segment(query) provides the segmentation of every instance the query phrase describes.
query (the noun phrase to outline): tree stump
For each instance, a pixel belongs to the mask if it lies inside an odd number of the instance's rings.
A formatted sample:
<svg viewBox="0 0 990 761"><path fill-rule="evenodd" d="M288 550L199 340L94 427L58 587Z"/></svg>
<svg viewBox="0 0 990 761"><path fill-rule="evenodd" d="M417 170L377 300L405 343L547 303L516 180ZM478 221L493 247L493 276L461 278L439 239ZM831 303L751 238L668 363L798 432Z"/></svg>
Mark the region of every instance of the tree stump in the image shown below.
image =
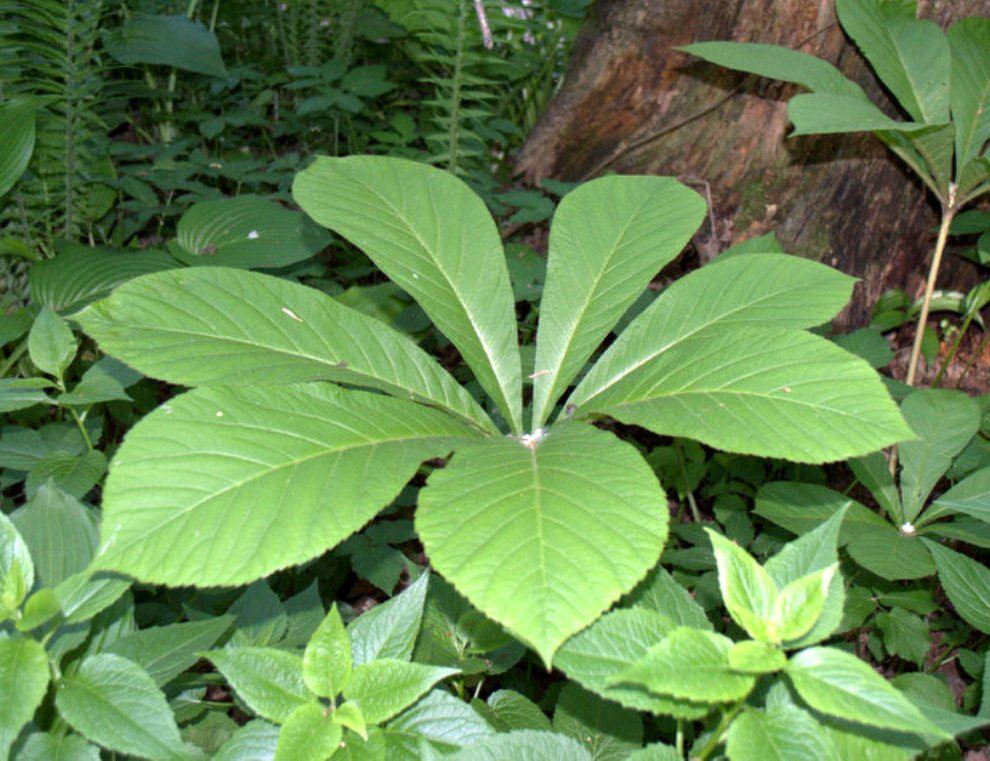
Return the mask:
<svg viewBox="0 0 990 761"><path fill-rule="evenodd" d="M937 206L920 181L871 134L788 137L787 102L800 88L727 70L677 51L675 47L700 40L731 40L782 45L825 58L854 80L888 113L902 119L851 42L846 39L836 20L833 3L781 0L598 0L576 41L565 83L527 140L517 160L517 171L527 179L585 180L610 171L676 176L708 196L712 214L694 242L702 262L737 241L774 231L787 252L822 261L860 278L852 302L836 321L843 330L866 324L872 303L887 288L898 287L919 296L935 239ZM921 0L918 13L943 25L968 15L990 15L990 0ZM963 288L977 280L976 268L957 257L948 257L938 286Z"/></svg>

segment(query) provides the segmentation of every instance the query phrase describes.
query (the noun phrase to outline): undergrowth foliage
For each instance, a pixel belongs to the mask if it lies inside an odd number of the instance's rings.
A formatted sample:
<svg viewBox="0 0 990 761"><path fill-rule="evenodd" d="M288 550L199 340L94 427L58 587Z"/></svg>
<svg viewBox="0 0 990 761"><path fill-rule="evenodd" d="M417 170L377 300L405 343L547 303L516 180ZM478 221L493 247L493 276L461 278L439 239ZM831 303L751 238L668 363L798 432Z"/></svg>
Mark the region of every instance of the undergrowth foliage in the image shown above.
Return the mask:
<svg viewBox="0 0 990 761"><path fill-rule="evenodd" d="M0 2L0 310L0 759L113 758L320 761L326 759L763 760L958 757L990 723L990 572L980 558L990 543L990 398L905 386L877 373L893 355L878 327L834 337L824 327L849 299L853 278L785 252L773 234L745 241L659 289L656 275L684 250L707 212L703 198L671 177L605 176L577 186L547 179L542 191L507 187L510 155L557 85L584 0L301 0ZM905 2L839 0L839 19L912 120L886 117L829 64L791 51L703 42L689 51L812 89L790 103L798 131L873 130L920 174L944 204L943 232L980 235L973 258L983 262L990 223L980 211L954 217L957 206L986 190L990 128L988 19L965 19L944 34ZM979 287L958 301L967 321L981 326L988 295ZM878 325L895 326L909 318L907 299L878 305ZM546 256L530 248L534 228L550 218Z"/></svg>

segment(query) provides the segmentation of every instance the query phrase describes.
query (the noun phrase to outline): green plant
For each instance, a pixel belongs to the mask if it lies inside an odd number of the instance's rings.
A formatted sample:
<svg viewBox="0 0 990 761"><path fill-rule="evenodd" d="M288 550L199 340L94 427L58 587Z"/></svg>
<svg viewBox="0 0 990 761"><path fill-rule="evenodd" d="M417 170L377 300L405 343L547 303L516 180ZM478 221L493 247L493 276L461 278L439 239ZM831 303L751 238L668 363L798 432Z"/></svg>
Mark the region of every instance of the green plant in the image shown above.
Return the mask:
<svg viewBox="0 0 990 761"><path fill-rule="evenodd" d="M890 118L869 100L862 89L825 61L797 51L774 46L726 42L704 42L685 46L682 50L721 65L798 84L812 91L792 98L787 109L795 128L792 135L872 131L919 176L941 204L941 225L927 280L907 375L908 386L914 383L928 314L950 227L957 211L990 189L990 156L985 151L990 132L990 89L985 85L990 74L990 18L965 18L944 32L931 21L917 19L916 3L878 0L836 0L836 10L844 31L855 41L879 77L912 121L903 122Z"/></svg>
<svg viewBox="0 0 990 761"><path fill-rule="evenodd" d="M690 436L723 448L816 462L874 450L911 435L869 366L803 329L829 318L849 295L850 279L815 263L776 254L731 256L677 282L636 318L559 406L578 372L660 266L675 256L703 217L699 196L665 178L604 178L568 194L557 212L538 331L531 425L524 429L519 353L508 275L497 232L481 201L457 179L430 167L382 157L321 158L295 180L294 194L307 213L351 240L418 303L457 348L489 401L489 411L408 338L311 290L263 275L210 268L170 271L136 279L74 317L104 350L151 376L200 387L174 398L136 425L117 454L105 489L103 539L97 565L166 584L238 584L314 557L342 541L388 504L424 460L456 454L445 467L433 470L419 499L415 525L434 567L487 615L532 647L548 665L562 642L593 620L655 564L667 534L666 504L652 471L632 447L591 424L605 415L661 433Z"/></svg>

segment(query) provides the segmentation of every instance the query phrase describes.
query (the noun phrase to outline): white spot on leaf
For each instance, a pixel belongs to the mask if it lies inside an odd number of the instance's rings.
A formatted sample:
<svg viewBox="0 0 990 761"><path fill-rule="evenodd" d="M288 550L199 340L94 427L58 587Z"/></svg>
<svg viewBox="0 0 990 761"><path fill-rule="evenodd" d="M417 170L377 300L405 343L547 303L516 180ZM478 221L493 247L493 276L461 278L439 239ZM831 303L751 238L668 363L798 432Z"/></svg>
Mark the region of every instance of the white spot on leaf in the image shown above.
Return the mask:
<svg viewBox="0 0 990 761"><path fill-rule="evenodd" d="M258 231L256 230L252 230L248 233L247 238L250 240L254 240L259 238L260 236Z"/></svg>
<svg viewBox="0 0 990 761"><path fill-rule="evenodd" d="M295 321L300 323L304 323L304 320L299 317L293 311L286 307L282 307L281 310L282 312Z"/></svg>

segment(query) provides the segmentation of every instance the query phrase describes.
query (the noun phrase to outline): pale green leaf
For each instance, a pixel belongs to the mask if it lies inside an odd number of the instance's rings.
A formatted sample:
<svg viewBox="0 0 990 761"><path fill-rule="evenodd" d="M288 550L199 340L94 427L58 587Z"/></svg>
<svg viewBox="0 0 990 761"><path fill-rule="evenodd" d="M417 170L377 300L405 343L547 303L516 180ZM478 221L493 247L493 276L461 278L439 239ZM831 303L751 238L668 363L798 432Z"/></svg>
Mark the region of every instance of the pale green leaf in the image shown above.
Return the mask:
<svg viewBox="0 0 990 761"><path fill-rule="evenodd" d="M931 575L934 571L934 566L930 556L917 535L905 533L888 524L884 526L860 526L847 545L850 556L861 566L883 578L890 580L898 580L922 578Z"/></svg>
<svg viewBox="0 0 990 761"><path fill-rule="evenodd" d="M867 97L860 87L846 77L830 63L809 54L774 45L718 41L714 42L702 42L680 47L678 49L725 67L798 84L812 91L847 95L867 100Z"/></svg>
<svg viewBox="0 0 990 761"><path fill-rule="evenodd" d="M0 701L0 757L6 758L12 744L25 724L30 721L45 695L49 680L49 669L48 658L43 646L31 639L0 639L0 693L3 697Z"/></svg>
<svg viewBox="0 0 990 761"><path fill-rule="evenodd" d="M750 640L745 640L734 643L728 654L728 662L730 669L736 672L753 675L774 673L781 670L785 667L787 659L785 653L780 648L762 641Z"/></svg>
<svg viewBox="0 0 990 761"><path fill-rule="evenodd" d="M592 761L593 757L579 742L570 737L552 732L532 730L519 730L511 732L497 734L475 743L448 757L452 761L503 761L510 759L517 761Z"/></svg>
<svg viewBox="0 0 990 761"><path fill-rule="evenodd" d="M210 648L230 627L233 619L229 616L217 616L198 621L185 622L136 630L109 644L104 651L125 657L143 668L160 688L181 673L192 667L200 658L199 652Z"/></svg>
<svg viewBox="0 0 990 761"><path fill-rule="evenodd" d="M29 548L40 585L54 587L72 575L86 568L94 555L98 542L96 519L92 510L50 483L43 483L32 499L9 516Z"/></svg>
<svg viewBox="0 0 990 761"><path fill-rule="evenodd" d="M34 150L35 142L35 114L42 102L40 99L28 97L14 97L0 105L0 134L4 135L3 147L0 151L0 199L10 190L26 169Z"/></svg>
<svg viewBox="0 0 990 761"><path fill-rule="evenodd" d="M454 669L384 658L354 666L350 680L343 693L347 700L356 702L368 724L378 724L394 716L428 692L433 685L458 671Z"/></svg>
<svg viewBox="0 0 990 761"><path fill-rule="evenodd" d="M873 1L851 0L836 0L836 10L842 27L856 43L883 82L913 119L931 124L948 121L949 111L950 49L942 30L932 21L915 19L901 8Z"/></svg>
<svg viewBox="0 0 990 761"><path fill-rule="evenodd" d="M981 152L990 137L990 19L978 17L961 19L949 28L947 36L952 58L951 85L951 108L953 121L956 126L956 150L957 172L961 175L964 167Z"/></svg>
<svg viewBox="0 0 990 761"><path fill-rule="evenodd" d="M779 627L780 636L783 641L791 641L799 639L812 630L821 617L832 581L837 572L838 563L832 565L795 580L780 590L774 609L773 616Z"/></svg>
<svg viewBox="0 0 990 761"><path fill-rule="evenodd" d="M929 494L951 465L953 458L961 451L977 432L980 422L980 411L976 401L961 392L936 389L927 389L912 393L904 399L901 409L905 419L918 436L916 440L903 442L897 447L901 464L900 478L904 521L913 522L921 512Z"/></svg>
<svg viewBox="0 0 990 761"><path fill-rule="evenodd" d="M364 156L340 158L320 157L307 169L297 175L293 185L293 196L307 214L359 246L389 278L416 299L439 329L454 343L481 384L517 434L522 429L521 400L521 371L514 305L508 272L498 231L482 200L459 179L439 169L396 158Z"/></svg>
<svg viewBox="0 0 990 761"><path fill-rule="evenodd" d="M568 677L597 694L631 708L693 720L702 717L710 711L708 704L655 695L638 685L612 684L616 675L630 668L644 657L653 646L669 634L677 626L669 618L657 612L643 608L618 609L605 615L588 628L568 640L560 649L555 659L555 666L564 671Z"/></svg>
<svg viewBox="0 0 990 761"><path fill-rule="evenodd" d="M947 512L961 513L972 517L986 523L990 523L990 467L986 467L972 473L947 491L935 500L932 507L923 516L923 522Z"/></svg>
<svg viewBox="0 0 990 761"><path fill-rule="evenodd" d="M388 723L389 734L423 738L448 746L470 747L475 743L495 734L495 730L473 707L459 698L444 686L437 686L407 709Z"/></svg>
<svg viewBox="0 0 990 761"><path fill-rule="evenodd" d="M104 45L111 56L123 64L152 64L168 66L225 79L228 75L221 57L218 40L214 32L201 23L181 15L169 16L136 15L121 26L114 29L105 36Z"/></svg>
<svg viewBox="0 0 990 761"><path fill-rule="evenodd" d="M855 96L827 93L813 93L794 96L788 104L788 114L795 127L790 136L888 130L893 131L912 132L927 129L929 125L916 122L901 122L890 118L869 101Z"/></svg>
<svg viewBox="0 0 990 761"><path fill-rule="evenodd" d="M987 567L975 560L929 540L923 540L934 559L939 577L946 594L959 615L968 623L985 633L990 633L990 571Z"/></svg>
<svg viewBox="0 0 990 761"><path fill-rule="evenodd" d="M625 761L631 752L640 748L643 741L643 721L639 714L571 683L563 686L554 709L553 728L562 734L570 736L582 743L596 761Z"/></svg>
<svg viewBox="0 0 990 761"><path fill-rule="evenodd" d="M413 583L399 594L363 613L348 626L348 632L353 663L360 664L382 658L410 660L420 630L427 590L430 583L430 573L424 571Z"/></svg>
<svg viewBox="0 0 990 761"><path fill-rule="evenodd" d="M251 710L261 717L277 723L283 723L298 708L312 702L315 697L307 688L303 679L303 666L301 657L292 652L272 648L250 647L229 647L225 649L210 651L202 655L212 661L228 683Z"/></svg>
<svg viewBox="0 0 990 761"><path fill-rule="evenodd" d="M613 684L631 683L644 685L652 692L694 701L715 703L739 700L749 694L755 684L754 676L734 672L729 665L729 654L734 644L726 636L703 630L681 627L674 630L659 643L653 646L641 660L610 678Z"/></svg>
<svg viewBox="0 0 990 761"><path fill-rule="evenodd" d="M367 741L368 735L367 726L363 714L357 704L352 702L338 704L333 712L332 720L343 728L349 729Z"/></svg>
<svg viewBox="0 0 990 761"><path fill-rule="evenodd" d="M814 759L818 761L841 761L824 727L806 712L795 706L781 705L764 709L748 708L733 720L727 735L726 751L730 761L795 761L799 759Z"/></svg>
<svg viewBox="0 0 990 761"><path fill-rule="evenodd" d="M482 428L494 431L494 425L467 392L431 357L404 335L371 318L343 306L319 291L278 278L239 270L206 267L166 272L140 278L117 289L113 295L74 317L105 351L148 375L184 385L276 385L313 380L327 380L375 388L399 396L442 407Z"/></svg>
<svg viewBox="0 0 990 761"><path fill-rule="evenodd" d="M343 732L342 727L332 720L330 712L326 706L314 701L299 707L285 720L279 732L274 761L324 761L332 756L339 746Z"/></svg>
<svg viewBox="0 0 990 761"><path fill-rule="evenodd" d="M459 433L468 430L445 414L406 401L368 393L315 384L291 387L197 389L171 400L136 424L115 457L104 493L102 545L96 563L146 580L172 584L239 585L324 552L364 525L396 496L424 459L446 455Z"/></svg>
<svg viewBox="0 0 990 761"><path fill-rule="evenodd" d="M823 339L795 330L828 319L849 296L850 279L819 264L786 256L750 254L716 262L679 280L646 309L605 353L574 392L567 406L577 414L604 413L662 434L688 436L728 450L808 461L820 461L862 454L911 435L878 378L868 365Z"/></svg>
<svg viewBox="0 0 990 761"><path fill-rule="evenodd" d="M793 656L788 663L786 673L802 699L817 711L846 720L886 729L911 733L917 732L945 737L945 733L932 723L909 701L866 663L853 655L833 648L814 647L802 651Z"/></svg>
<svg viewBox="0 0 990 761"><path fill-rule="evenodd" d="M710 529L705 529L713 548L718 569L719 585L725 607L731 616L753 639L774 643L781 642L781 634L774 614L778 604L778 590L771 576L741 547Z"/></svg>
<svg viewBox="0 0 990 761"><path fill-rule="evenodd" d="M163 252L148 249L121 251L84 246L73 242L63 242L58 245L57 257L33 264L29 274L30 291L34 300L60 313L71 313L98 299L109 295L117 285L139 276L173 268L177 263Z"/></svg>
<svg viewBox="0 0 990 761"><path fill-rule="evenodd" d="M622 594L634 586L657 561L668 531L664 496L649 466L633 448L609 434L582 424L557 425L543 440L527 443L506 438L462 446L445 469L434 471L421 495L415 523L434 567L481 610L533 647L548 666L561 642L591 622Z"/></svg>
<svg viewBox="0 0 990 761"><path fill-rule="evenodd" d="M57 736L47 733L35 732L28 736L15 757L17 761L101 761L101 755L98 747L87 742L85 738L77 734L61 734Z"/></svg>
<svg viewBox="0 0 990 761"><path fill-rule="evenodd" d="M187 210L177 224L175 246L171 248L172 254L186 264L246 268L274 268L286 266L313 256L329 244L330 238L326 231L300 212L290 210L276 203L257 196L245 195L232 198L196 203Z"/></svg>
<svg viewBox="0 0 990 761"><path fill-rule="evenodd" d="M66 676L56 695L56 705L63 719L91 741L111 750L157 761L188 758L190 754L184 750L177 725L165 697L148 674L129 660L113 654L98 654L83 659L76 671Z"/></svg>
<svg viewBox="0 0 990 761"><path fill-rule="evenodd" d="M74 336L66 321L48 306L43 306L35 320L28 337L28 348L31 359L35 366L44 373L53 376L61 381L64 373L75 356L78 347Z"/></svg>
<svg viewBox="0 0 990 761"><path fill-rule="evenodd" d="M351 651L349 638L335 604L333 605L321 624L306 645L303 657L303 678L308 688L316 695L332 699L345 689L351 673Z"/></svg>
<svg viewBox="0 0 990 761"><path fill-rule="evenodd" d="M547 278L541 301L535 365L533 427L541 427L551 413L554 404L595 349L653 277L668 262L679 253L701 222L706 207L700 196L671 178L615 176L596 179L575 189L564 198L556 212L550 234Z"/></svg>
<svg viewBox="0 0 990 761"><path fill-rule="evenodd" d="M27 596L34 584L34 567L28 546L6 514L0 511L0 623L7 616L14 613Z"/></svg>

